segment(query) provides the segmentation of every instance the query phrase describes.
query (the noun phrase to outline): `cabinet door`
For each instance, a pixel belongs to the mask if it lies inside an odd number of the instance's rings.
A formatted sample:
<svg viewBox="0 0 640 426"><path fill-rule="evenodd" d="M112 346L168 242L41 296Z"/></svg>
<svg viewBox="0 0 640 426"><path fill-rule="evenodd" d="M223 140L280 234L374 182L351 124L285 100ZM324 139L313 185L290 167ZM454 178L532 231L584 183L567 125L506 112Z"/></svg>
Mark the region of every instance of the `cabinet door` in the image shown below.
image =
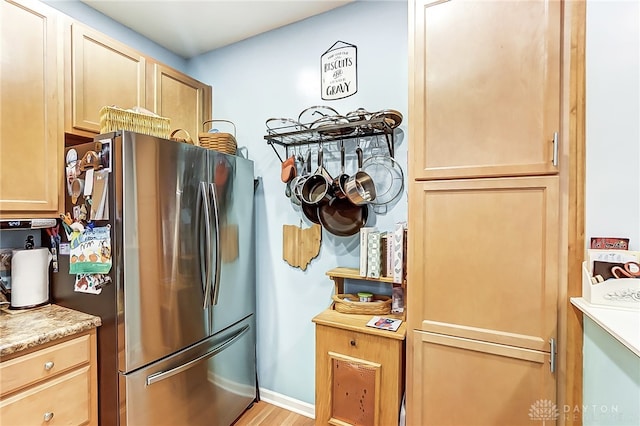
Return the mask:
<svg viewBox="0 0 640 426"><path fill-rule="evenodd" d="M497 2L456 0L448 1L418 0L414 7L412 25L414 31L411 94L412 113L413 175L414 179L552 174L558 172L554 162L554 133L559 131L561 14L561 1L519 1Z"/></svg>
<svg viewBox="0 0 640 426"><path fill-rule="evenodd" d="M5 218L24 216L57 216L58 202L58 189L62 184L58 166L63 147L62 118L63 105L62 100L63 87L62 72L62 49L58 37L55 11L37 2L1 1L0 6L0 32L1 36L0 53L0 111L0 170L2 174L0 181L0 217Z"/></svg>
<svg viewBox="0 0 640 426"><path fill-rule="evenodd" d="M145 107L145 58L136 51L78 23L73 23L71 28L72 34L72 67L71 94L72 98L71 107L71 129L66 130L71 133L78 133L74 130L86 131L96 133L100 132L100 109L107 105L120 107L126 109L138 106Z"/></svg>
<svg viewBox="0 0 640 426"><path fill-rule="evenodd" d="M171 118L171 129L182 129L187 131L194 141L197 141L198 133L203 131L203 122L210 119L211 113L211 87L171 68L158 63L148 64L147 83L147 107L156 113L164 117Z"/></svg>
<svg viewBox="0 0 640 426"><path fill-rule="evenodd" d="M559 209L557 176L434 181L412 184L410 195L410 210L409 227L411 234L408 258L409 282L422 284L412 286L408 304L409 328L516 346L533 350L549 351L549 338L556 337L557 315Z"/></svg>
<svg viewBox="0 0 640 426"><path fill-rule="evenodd" d="M413 367L413 398L407 407L408 425L463 425L531 425L533 420L538 424L553 425L560 414L555 404L555 381L549 367L549 353L424 332L414 331Z"/></svg>
<svg viewBox="0 0 640 426"><path fill-rule="evenodd" d="M316 324L316 425L332 424L384 426L397 424L403 387L403 340L385 338L349 330L340 329Z"/></svg>

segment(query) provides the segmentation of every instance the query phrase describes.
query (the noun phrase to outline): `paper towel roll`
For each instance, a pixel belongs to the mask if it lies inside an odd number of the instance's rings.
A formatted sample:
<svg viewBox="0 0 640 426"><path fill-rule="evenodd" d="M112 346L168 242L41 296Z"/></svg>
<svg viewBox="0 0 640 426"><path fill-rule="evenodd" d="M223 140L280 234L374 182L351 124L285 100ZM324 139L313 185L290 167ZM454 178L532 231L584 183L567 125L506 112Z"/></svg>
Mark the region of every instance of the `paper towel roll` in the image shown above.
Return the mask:
<svg viewBox="0 0 640 426"><path fill-rule="evenodd" d="M52 258L51 254L47 248L38 248L29 250L13 250L11 265L11 274L12 278L11 293L11 308L23 308L32 307L44 304L49 301L49 264Z"/></svg>

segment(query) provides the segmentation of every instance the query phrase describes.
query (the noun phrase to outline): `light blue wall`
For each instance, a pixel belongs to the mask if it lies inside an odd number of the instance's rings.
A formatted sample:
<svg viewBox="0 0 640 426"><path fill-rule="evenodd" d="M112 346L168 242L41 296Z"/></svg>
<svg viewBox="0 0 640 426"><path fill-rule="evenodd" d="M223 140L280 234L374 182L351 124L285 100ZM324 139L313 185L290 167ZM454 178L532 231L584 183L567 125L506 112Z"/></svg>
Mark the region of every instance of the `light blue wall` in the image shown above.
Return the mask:
<svg viewBox="0 0 640 426"><path fill-rule="evenodd" d="M586 177L586 238L599 236L630 237L630 250L640 250L640 95L640 4L635 1L598 1L588 0L587 4L586 25L586 144L587 148ZM583 417L585 426L598 425L640 425L640 359L596 324L585 316L584 322L583 385L583 408L578 411Z"/></svg>
<svg viewBox="0 0 640 426"><path fill-rule="evenodd" d="M640 250L640 50L640 5L639 1L599 0L588 0L586 7L586 211L586 229L587 245L590 237L625 237L630 239L630 250Z"/></svg>
<svg viewBox="0 0 640 426"><path fill-rule="evenodd" d="M584 426L636 426L640 424L640 358L614 338L589 318L585 316L584 321L584 344L583 359L584 377L583 406L580 410Z"/></svg>
<svg viewBox="0 0 640 426"><path fill-rule="evenodd" d="M358 2L197 57L189 61L188 74L213 86L213 117L231 120L236 124L238 145L247 147L249 157L255 161L255 173L263 179L256 196L258 362L260 386L298 400L314 404L314 387L315 351L313 317L329 305L334 284L324 275L326 271L337 266L357 267L358 263L358 237L336 237L324 232L320 254L305 271L289 266L282 258L282 226L288 224L310 226L284 194L285 186L280 180L280 162L262 137L266 132L265 121L272 117L296 118L304 108L315 105L329 105L344 114L360 107L373 111L389 108L398 110L405 116L396 150L396 157L406 172L408 91L407 48L407 4L403 1L383 1L379 2ZM319 56L338 40L357 45L358 52L358 93L340 101L322 101L320 94ZM384 215L371 215L368 224L391 230L395 222L407 220L406 190L399 201ZM340 167L334 154L326 164L333 175ZM346 173L354 172L354 158L350 154ZM347 147L353 152L352 144Z"/></svg>
<svg viewBox="0 0 640 426"><path fill-rule="evenodd" d="M43 0L43 2L57 9L63 13L80 22L151 57L182 72L186 72L187 61L183 58L158 45L145 37L90 7L78 0Z"/></svg>

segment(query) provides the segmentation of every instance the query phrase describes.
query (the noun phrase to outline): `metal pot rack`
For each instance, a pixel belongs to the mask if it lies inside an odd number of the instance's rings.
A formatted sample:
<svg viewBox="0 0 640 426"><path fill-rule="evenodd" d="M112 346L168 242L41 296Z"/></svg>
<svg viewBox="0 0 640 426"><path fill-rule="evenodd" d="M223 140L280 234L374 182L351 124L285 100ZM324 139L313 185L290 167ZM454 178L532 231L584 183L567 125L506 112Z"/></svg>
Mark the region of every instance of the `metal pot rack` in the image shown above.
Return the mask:
<svg viewBox="0 0 640 426"><path fill-rule="evenodd" d="M351 121L347 123L327 124L314 128L308 128L300 129L300 125L293 125L270 129L264 138L274 151L281 162L284 161L277 149L275 145L277 145L285 148L285 158L290 157L290 148L314 144L322 144L334 142L338 143L347 140L357 138L385 136L390 157L394 158L394 128L391 127L384 117L377 117L377 118L355 121Z"/></svg>

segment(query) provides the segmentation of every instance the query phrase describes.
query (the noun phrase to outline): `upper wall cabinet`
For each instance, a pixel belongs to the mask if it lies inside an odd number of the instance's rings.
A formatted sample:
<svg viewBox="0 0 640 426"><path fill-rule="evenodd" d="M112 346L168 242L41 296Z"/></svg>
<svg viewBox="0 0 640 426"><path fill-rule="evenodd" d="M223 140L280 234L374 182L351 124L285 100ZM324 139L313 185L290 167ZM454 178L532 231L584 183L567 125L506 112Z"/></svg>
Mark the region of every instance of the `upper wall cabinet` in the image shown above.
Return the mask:
<svg viewBox="0 0 640 426"><path fill-rule="evenodd" d="M0 78L0 173L0 218L33 217L57 217L59 189L62 183L59 167L63 144L63 81L62 46L58 33L56 14L53 10L39 2L15 1L0 1L0 8Z"/></svg>
<svg viewBox="0 0 640 426"><path fill-rule="evenodd" d="M411 93L424 93L425 97L414 98L415 112L411 122L415 129L415 154L413 158L412 173L414 179L438 179L495 176L541 175L557 173L557 136L560 120L560 85L561 1L487 2L418 0L412 25L415 36L412 40L414 78L411 82Z"/></svg>
<svg viewBox="0 0 640 426"><path fill-rule="evenodd" d="M158 63L147 62L147 100L146 107L159 115L171 119L171 129L185 129L196 142L198 133L202 131L203 122L211 117L211 97L212 91L211 87L171 68Z"/></svg>
<svg viewBox="0 0 640 426"><path fill-rule="evenodd" d="M67 132L80 134L84 131L97 134L100 130L100 109L106 105L115 105L125 109L137 106L145 107L145 57L136 51L78 23L73 23L71 27L71 61L72 65L71 80L71 111L67 118Z"/></svg>

